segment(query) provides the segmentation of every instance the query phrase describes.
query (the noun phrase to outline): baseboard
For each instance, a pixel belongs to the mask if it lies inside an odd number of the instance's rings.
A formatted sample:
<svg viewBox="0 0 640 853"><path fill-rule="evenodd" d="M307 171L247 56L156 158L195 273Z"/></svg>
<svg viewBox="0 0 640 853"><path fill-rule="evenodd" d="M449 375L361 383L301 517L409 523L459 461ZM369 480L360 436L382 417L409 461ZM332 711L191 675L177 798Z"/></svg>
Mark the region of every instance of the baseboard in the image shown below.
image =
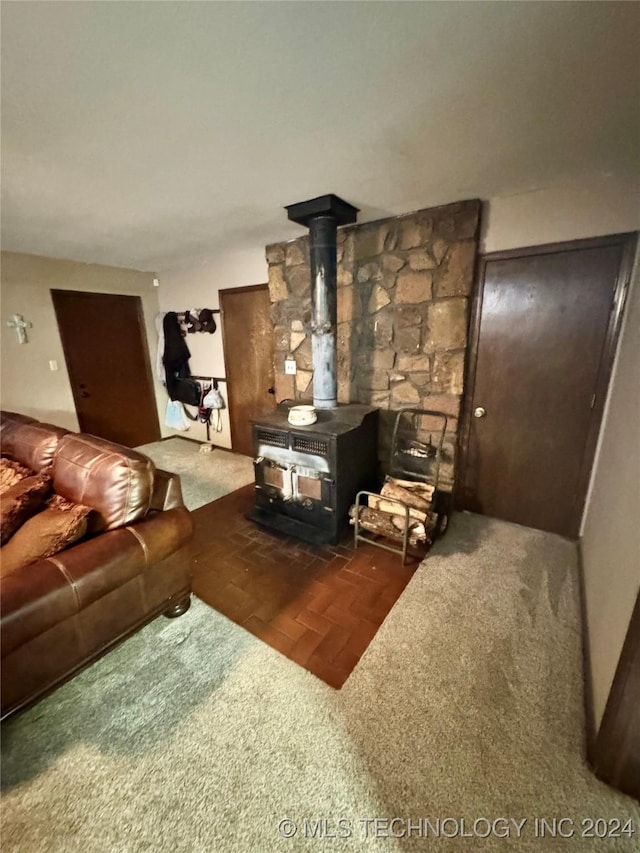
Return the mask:
<svg viewBox="0 0 640 853"><path fill-rule="evenodd" d="M595 720L593 678L591 660L589 626L587 615L586 587L582 546L582 538L577 541L580 609L581 621L582 661L584 688L584 700L586 735L586 757L590 766L595 766L596 760L597 729Z"/></svg>
<svg viewBox="0 0 640 853"><path fill-rule="evenodd" d="M202 446L203 445L208 445L215 449L224 450L231 453L238 453L231 448L230 448L215 444L213 442L194 438L179 434L174 434L176 435L165 436L160 439L160 441L166 441L177 438Z"/></svg>

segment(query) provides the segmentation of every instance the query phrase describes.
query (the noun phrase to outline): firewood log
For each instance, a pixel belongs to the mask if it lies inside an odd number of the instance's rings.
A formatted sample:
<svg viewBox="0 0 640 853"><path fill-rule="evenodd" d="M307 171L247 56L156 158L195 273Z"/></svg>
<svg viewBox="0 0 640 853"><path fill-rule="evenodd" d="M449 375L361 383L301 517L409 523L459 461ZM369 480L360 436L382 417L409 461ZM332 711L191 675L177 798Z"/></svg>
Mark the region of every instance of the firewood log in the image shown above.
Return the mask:
<svg viewBox="0 0 640 853"><path fill-rule="evenodd" d="M381 511L402 516L404 522L405 516L400 505L390 500L385 500L384 498L370 495L368 498L368 507ZM410 506L403 500L402 504L407 506L410 518L418 521L424 523L426 516L426 511Z"/></svg>
<svg viewBox="0 0 640 853"><path fill-rule="evenodd" d="M404 488L418 495L426 500L431 500L435 489L434 485L418 481L413 481L396 478L388 476L385 482Z"/></svg>
<svg viewBox="0 0 640 853"><path fill-rule="evenodd" d="M426 499L419 494L406 488L389 481L384 484L381 490L381 496L396 499L415 509L420 510L425 513L431 508L431 503L430 499Z"/></svg>
<svg viewBox="0 0 640 853"><path fill-rule="evenodd" d="M369 531L395 540L402 539L405 526L405 518L367 507L360 506L359 521L362 527ZM409 544L414 545L426 541L425 525L409 520ZM350 523L355 524L356 506L350 507L349 514L351 519Z"/></svg>
<svg viewBox="0 0 640 853"><path fill-rule="evenodd" d="M410 520L409 525L409 541L413 544L418 541L424 541L426 538L425 524L423 523ZM391 517L392 523L401 535L404 535L406 520L405 516L393 515Z"/></svg>

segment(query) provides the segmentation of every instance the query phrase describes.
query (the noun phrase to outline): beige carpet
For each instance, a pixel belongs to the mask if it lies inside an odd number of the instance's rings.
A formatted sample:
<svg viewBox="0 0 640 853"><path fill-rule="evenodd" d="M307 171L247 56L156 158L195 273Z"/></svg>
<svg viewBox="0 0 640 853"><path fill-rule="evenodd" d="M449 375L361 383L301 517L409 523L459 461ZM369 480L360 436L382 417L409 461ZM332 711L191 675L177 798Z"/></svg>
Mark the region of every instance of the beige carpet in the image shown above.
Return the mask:
<svg viewBox="0 0 640 853"><path fill-rule="evenodd" d="M580 639L574 546L556 537L471 515L455 517L451 531L419 569L341 691L335 691L196 600L187 615L173 622L160 618L49 698L3 728L2 850L6 853L137 851L311 851L315 850L554 851L637 851L637 837L591 841L579 837L583 818L632 819L640 832L640 806L597 781L584 763ZM536 838L535 818L571 818L576 836L562 841ZM277 825L284 817L296 822L294 840L279 838ZM428 826L420 818L441 826L441 837L423 837ZM485 821L515 819L522 828L498 821L487 839ZM351 838L320 841L318 836L350 831ZM393 825L365 823L372 818L401 818ZM412 820L411 838L383 837L408 831Z"/></svg>

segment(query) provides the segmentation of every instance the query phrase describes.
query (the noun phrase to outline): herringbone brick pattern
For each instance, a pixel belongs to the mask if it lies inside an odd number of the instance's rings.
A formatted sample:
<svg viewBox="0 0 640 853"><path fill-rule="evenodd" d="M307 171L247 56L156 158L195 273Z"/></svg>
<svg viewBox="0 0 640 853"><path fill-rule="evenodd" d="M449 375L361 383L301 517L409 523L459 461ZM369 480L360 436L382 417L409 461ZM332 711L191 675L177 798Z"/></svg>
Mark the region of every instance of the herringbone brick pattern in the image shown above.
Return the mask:
<svg viewBox="0 0 640 853"><path fill-rule="evenodd" d="M194 511L195 535L188 549L194 572L193 591L199 598L335 688L341 688L417 567L417 560L402 567L401 557L366 544L354 549L350 536L339 546L310 546L263 529L243 517L254 501L252 484Z"/></svg>

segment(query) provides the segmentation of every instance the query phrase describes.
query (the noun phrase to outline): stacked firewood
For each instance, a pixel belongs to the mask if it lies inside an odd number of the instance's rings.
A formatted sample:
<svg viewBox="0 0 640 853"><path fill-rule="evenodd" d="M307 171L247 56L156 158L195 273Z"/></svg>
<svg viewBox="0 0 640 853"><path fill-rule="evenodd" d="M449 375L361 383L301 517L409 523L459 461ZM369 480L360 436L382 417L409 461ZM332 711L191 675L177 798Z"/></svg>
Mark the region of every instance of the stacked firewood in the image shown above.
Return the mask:
<svg viewBox="0 0 640 853"><path fill-rule="evenodd" d="M408 541L410 545L428 544L437 518L433 510L434 485L387 477L379 496L368 496L368 506L360 506L359 522L365 529L392 539L402 538L408 526ZM355 505L350 508L351 525L355 523L357 509Z"/></svg>

